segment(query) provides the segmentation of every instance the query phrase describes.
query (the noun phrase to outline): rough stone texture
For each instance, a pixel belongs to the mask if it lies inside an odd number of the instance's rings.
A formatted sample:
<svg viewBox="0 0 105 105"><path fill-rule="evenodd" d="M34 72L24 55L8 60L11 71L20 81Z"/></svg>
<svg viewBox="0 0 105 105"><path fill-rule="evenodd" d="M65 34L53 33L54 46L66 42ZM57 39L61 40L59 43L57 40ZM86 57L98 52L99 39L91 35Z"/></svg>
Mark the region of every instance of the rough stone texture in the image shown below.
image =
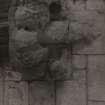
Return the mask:
<svg viewBox="0 0 105 105"><path fill-rule="evenodd" d="M25 29L27 28L27 30L31 31L35 31L41 29L43 29L45 26L49 21L49 13L48 9L46 5L43 4L45 3L40 3L33 1L35 2L31 2L29 1L28 3L23 6L22 5L18 6L18 7L15 13L16 25L17 27L21 28L21 27Z"/></svg>
<svg viewBox="0 0 105 105"><path fill-rule="evenodd" d="M23 32L21 29L21 32L16 34L12 37L14 37L14 44L13 42L11 47L12 51L10 55L11 57L11 63L14 69L22 73L26 73L26 76L28 71L29 71L29 74L36 74L36 78L42 77L43 76L45 71L46 71L45 66L46 64L45 63L47 59L48 55L48 50L47 48L43 48L39 45L37 44L33 44L36 43L36 34L32 33L33 32L28 32L27 34L27 32L23 30ZM39 65L40 63L40 67ZM29 70L30 68L30 72ZM13 46L15 47L12 47Z"/></svg>
<svg viewBox="0 0 105 105"><path fill-rule="evenodd" d="M69 24L67 23L70 21L67 20L63 20L65 21L55 21L50 23L50 25L48 25L45 31L45 34L43 36L41 35L38 36L39 40L38 41L42 43L49 44L58 44L67 43L67 40L68 36L67 38L68 28Z"/></svg>
<svg viewBox="0 0 105 105"><path fill-rule="evenodd" d="M74 54L105 54L104 43L104 41L105 43L104 38L105 40L104 35L102 36L101 34L101 37L96 39L97 40L93 41L93 44L89 45L85 47L84 48L83 46L83 42L80 46L78 45L77 44L75 48L74 49ZM83 47L83 49L81 49L82 47Z"/></svg>
<svg viewBox="0 0 105 105"><path fill-rule="evenodd" d="M97 54L101 53L101 54L105 52L104 45L105 45L104 41L105 37L104 35L105 31L105 18L104 9L105 11L104 1L102 0L87 0L87 2L85 3L81 1L83 0L80 0L73 5L71 1L69 0L67 1L70 3L68 3L70 10L69 12L71 21L70 26L70 37L74 37L72 38L76 41L73 42L73 47L74 53L85 54Z"/></svg>
<svg viewBox="0 0 105 105"><path fill-rule="evenodd" d="M56 77L61 79L65 79L65 75L64 71L69 74L71 75L71 63L65 70L65 61L61 62L62 57L65 53L62 53L66 48L68 53L72 42L72 46L74 53L89 54L100 53L104 53L104 42L105 25L104 2L103 0L99 0L93 1L89 0L86 2L82 1L84 0L79 0L74 3L72 0L62 0L61 3L62 9L63 10L58 13L54 12L54 14L49 11L50 1L45 1L46 3L49 2L48 5L42 4L44 3L39 4L39 2L30 3L23 6L22 5L16 6L18 7L15 12L13 10L14 18L13 15L9 18L13 18L16 20L9 23L15 22L14 27L14 28L10 34L10 43L11 41L10 48L10 53L11 62L15 69L18 69L23 75L25 80L37 79L38 80L46 75L45 72L50 68L51 75L58 75L56 76L51 76L55 79ZM80 61L79 67L73 67L76 68L84 69L85 67L82 68L83 64ZM59 49L61 50L57 51L59 54L55 55L55 51L52 50ZM72 66L77 66L76 62L78 61L73 61L74 65ZM63 77L58 74L64 74ZM52 21L52 13L54 18ZM66 63L69 61L71 60L67 60ZM10 26L12 25L11 23ZM56 56L55 58L53 57ZM51 59L53 58L54 60ZM67 69L70 68L69 70ZM31 77L32 74L32 79Z"/></svg>
<svg viewBox="0 0 105 105"><path fill-rule="evenodd" d="M92 10L97 10L98 11L99 9L100 12L104 12L105 7L104 2L104 0L94 0L96 1L92 0L88 0L87 3L87 9Z"/></svg>
<svg viewBox="0 0 105 105"><path fill-rule="evenodd" d="M48 49L44 47L42 47L38 42L37 44L38 40L37 37L39 30L43 29L43 28L48 21L48 15L47 10L45 4L40 4L36 2L29 2L27 5L26 3L23 7L20 3L18 6L14 5L18 8L15 11L15 7L12 5L14 8L11 7L10 10L9 18L10 26L10 41L9 46L10 50L10 59L13 69L18 71L22 73L23 73L23 78L27 79L26 78L29 71L29 73L29 77L31 77L30 75L32 75L34 74L35 78L39 79L39 78L43 77L46 71L46 65L48 54ZM20 2L18 1L12 1L16 3L16 2ZM12 18L12 21L11 20L10 18ZM11 16L15 15L14 16L14 17ZM14 18L15 21L13 21ZM32 77L33 80L33 75ZM39 65L40 63L40 67Z"/></svg>
<svg viewBox="0 0 105 105"><path fill-rule="evenodd" d="M18 71L14 72L7 71L5 77L6 82L5 89L5 105L29 105L27 104L34 105L66 105L103 105L105 101L105 73L104 68L105 56L100 55L100 56L93 54L105 54L105 34L104 36L105 30L105 0L60 0L43 0L38 0L41 4L35 1L32 4L30 1L26 0L24 7L21 5L17 6L16 10L11 10L12 14L10 14L10 29L10 53L11 63L14 70ZM49 10L52 2L56 2L58 6L54 10L56 11ZM29 80L30 82L29 88L27 88L27 83L19 81L22 80ZM87 63L87 54L89 58ZM62 6L62 10L60 10L60 6ZM29 93L27 93L27 89L29 89ZM21 74L17 72L23 73ZM29 103L27 102L29 99ZM50 81L43 81L48 80Z"/></svg>
<svg viewBox="0 0 105 105"><path fill-rule="evenodd" d="M36 80L34 81L39 80L40 81L41 80L45 80L46 79L45 75L46 77L46 74L48 67L47 63L41 63L39 67L35 67L35 69L33 66L33 69L23 69L21 72L22 76L22 80L31 80L29 81L34 80Z"/></svg>
<svg viewBox="0 0 105 105"><path fill-rule="evenodd" d="M85 89L86 91L85 86L85 72L83 71L78 71L74 73L74 80L70 81L62 81L64 82L60 81L56 82L56 86L57 90L56 89L57 94L56 92L57 97L56 98L56 103L57 101L56 105L86 105L86 93Z"/></svg>
<svg viewBox="0 0 105 105"><path fill-rule="evenodd" d="M3 101L4 97L3 98L4 90L4 83L3 79L4 81L3 72L2 68L0 68L0 105L3 105Z"/></svg>
<svg viewBox="0 0 105 105"><path fill-rule="evenodd" d="M4 93L3 88L3 81L0 80L0 105L3 105L3 91Z"/></svg>
<svg viewBox="0 0 105 105"><path fill-rule="evenodd" d="M51 62L50 67L50 71L52 76L54 80L67 80L71 78L72 71L73 71L72 67L71 58L70 51L69 51L65 49L62 54L60 59L56 60L56 58L54 62L53 59L54 58L51 59L53 62Z"/></svg>
<svg viewBox="0 0 105 105"><path fill-rule="evenodd" d="M88 84L89 94L88 92L89 96L89 99L94 100L100 100L105 101L105 93L104 95L105 89L105 68L104 70L105 66L105 56L90 56L89 59L88 63L89 61L88 74Z"/></svg>
<svg viewBox="0 0 105 105"><path fill-rule="evenodd" d="M35 81L31 83L30 86L30 105L54 105L54 87L52 83L50 82L52 81Z"/></svg>
<svg viewBox="0 0 105 105"><path fill-rule="evenodd" d="M84 55L72 55L72 65L74 69L83 69L87 68L87 57Z"/></svg>
<svg viewBox="0 0 105 105"><path fill-rule="evenodd" d="M26 82L18 82L10 81L6 81L5 84L5 93L4 100L5 98L4 103L4 105L28 105L28 86Z"/></svg>
<svg viewBox="0 0 105 105"><path fill-rule="evenodd" d="M51 75L53 75L53 71L55 72L58 67L58 69L56 73L59 79L60 78L59 73L62 74L63 74L65 71L67 75L71 75L70 60L67 60L67 57L63 55L65 55L65 50L69 50L70 46L66 45L64 45L68 43L68 30L69 22L67 19L63 19L64 17L61 12L63 12L60 8L62 8L62 2L56 1L60 10L58 14L55 9L55 11L53 12L51 12L48 6L49 5L50 7L50 4L46 5L45 3L40 3L37 1L29 1L28 4L22 5L21 3L16 3L20 5L14 6L18 8L16 8L10 9L10 16L9 14L10 22L10 42L9 46L10 50L10 57L13 68L19 71L23 74L23 78L25 78L25 80L37 80L41 79L46 75L46 71L50 71L51 73ZM53 58L55 53L55 49L56 47L58 55L56 55L56 58ZM53 76L51 77L55 79L56 76ZM51 67L51 71L46 69L50 69ZM66 68L66 63L68 63L67 66ZM55 68L55 64L57 64L56 66ZM29 77L33 76L32 77L32 78ZM63 79L65 78L63 77L62 77ZM52 16L53 14L53 18ZM59 48L59 52L58 50ZM59 65L58 63L59 61Z"/></svg>
<svg viewBox="0 0 105 105"><path fill-rule="evenodd" d="M18 72L12 71L6 71L5 74L5 80L17 81L21 81L22 77L22 74Z"/></svg>
<svg viewBox="0 0 105 105"><path fill-rule="evenodd" d="M105 102L89 102L88 105L105 105Z"/></svg>

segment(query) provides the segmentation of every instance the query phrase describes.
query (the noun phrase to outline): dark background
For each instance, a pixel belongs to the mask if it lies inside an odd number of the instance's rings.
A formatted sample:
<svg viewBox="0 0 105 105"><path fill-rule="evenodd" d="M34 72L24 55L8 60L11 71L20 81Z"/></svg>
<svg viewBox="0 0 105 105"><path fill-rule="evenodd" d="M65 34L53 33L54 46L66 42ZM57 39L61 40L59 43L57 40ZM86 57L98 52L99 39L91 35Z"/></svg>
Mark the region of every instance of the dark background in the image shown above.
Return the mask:
<svg viewBox="0 0 105 105"><path fill-rule="evenodd" d="M8 62L9 55L8 50L9 35L8 30L8 12L10 5L11 0L0 0L0 64L5 64L3 63Z"/></svg>

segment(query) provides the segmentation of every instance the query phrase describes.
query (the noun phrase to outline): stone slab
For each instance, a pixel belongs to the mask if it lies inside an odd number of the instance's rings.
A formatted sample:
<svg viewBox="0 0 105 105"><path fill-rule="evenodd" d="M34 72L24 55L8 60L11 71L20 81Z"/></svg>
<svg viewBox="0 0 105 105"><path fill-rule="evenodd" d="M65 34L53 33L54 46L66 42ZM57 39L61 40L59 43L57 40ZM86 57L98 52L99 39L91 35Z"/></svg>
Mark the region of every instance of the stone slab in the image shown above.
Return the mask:
<svg viewBox="0 0 105 105"><path fill-rule="evenodd" d="M105 93L104 95L105 91L105 56L100 56L102 55L98 56L89 56L88 61L89 65L88 63L88 85L89 93L88 93L90 101L91 100L96 100L105 101Z"/></svg>
<svg viewBox="0 0 105 105"><path fill-rule="evenodd" d="M25 82L20 82L6 81L5 84L5 94L4 101L4 105L28 105L28 84Z"/></svg>
<svg viewBox="0 0 105 105"><path fill-rule="evenodd" d="M86 105L86 93L85 89L86 91L85 86L85 72L83 71L78 71L74 73L74 80L68 81L57 81L56 86L56 90L57 88L56 93L57 91L56 95L57 99L56 97L56 103L57 101L56 105Z"/></svg>
<svg viewBox="0 0 105 105"><path fill-rule="evenodd" d="M3 105L4 97L3 98L4 90L4 79L3 74L3 70L4 69L0 68L0 105Z"/></svg>
<svg viewBox="0 0 105 105"><path fill-rule="evenodd" d="M30 105L54 105L54 87L52 83L50 82L52 81L47 82L49 81L35 81L31 83L30 86Z"/></svg>

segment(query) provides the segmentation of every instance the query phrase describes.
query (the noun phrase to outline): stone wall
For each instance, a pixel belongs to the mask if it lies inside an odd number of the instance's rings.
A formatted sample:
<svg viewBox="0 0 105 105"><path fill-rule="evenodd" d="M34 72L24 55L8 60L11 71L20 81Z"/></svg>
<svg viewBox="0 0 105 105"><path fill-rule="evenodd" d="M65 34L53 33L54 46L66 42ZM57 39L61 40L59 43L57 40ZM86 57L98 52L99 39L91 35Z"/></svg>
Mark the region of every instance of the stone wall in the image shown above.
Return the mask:
<svg viewBox="0 0 105 105"><path fill-rule="evenodd" d="M41 80L35 79L34 72L30 72L26 73L25 71L22 72L10 71L8 67L4 67L0 69L0 101L0 105L54 105L104 105L105 103L105 93L104 95L105 87L105 54L105 34L104 36L105 30L105 1L103 0L75 0L75 2L72 1L74 0L65 0L64 4L65 3L64 7L65 13L69 21L69 25L68 38L70 40L70 44L69 46L70 52L66 51L70 54L70 62L68 67L68 71L64 72L66 74L63 74L62 78L55 79L53 80L47 74L47 77ZM72 75L69 75L69 72L72 68ZM44 42L45 42L49 40L44 40ZM57 49L55 46L53 49ZM68 63L62 62L66 64Z"/></svg>

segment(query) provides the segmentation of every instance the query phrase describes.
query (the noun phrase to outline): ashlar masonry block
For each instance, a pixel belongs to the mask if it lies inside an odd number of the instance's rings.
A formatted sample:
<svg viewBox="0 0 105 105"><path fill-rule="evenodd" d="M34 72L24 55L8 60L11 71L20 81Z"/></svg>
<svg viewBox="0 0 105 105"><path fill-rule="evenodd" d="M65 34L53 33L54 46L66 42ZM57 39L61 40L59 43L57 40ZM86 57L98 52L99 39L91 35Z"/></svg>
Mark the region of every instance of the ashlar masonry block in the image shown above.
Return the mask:
<svg viewBox="0 0 105 105"><path fill-rule="evenodd" d="M52 83L51 84L51 80L50 82L46 81L35 81L31 83L30 86L30 105L54 105L54 98L55 100L54 95L54 87Z"/></svg>
<svg viewBox="0 0 105 105"><path fill-rule="evenodd" d="M3 70L4 69L0 68L0 105L3 105L4 98L3 93L4 95L4 79L3 74Z"/></svg>
<svg viewBox="0 0 105 105"><path fill-rule="evenodd" d="M87 57L84 55L72 55L72 64L73 68L79 70L77 69L81 70L82 68L82 70L87 68Z"/></svg>
<svg viewBox="0 0 105 105"><path fill-rule="evenodd" d="M87 9L94 10L102 10L100 11L104 10L105 9L105 5L104 2L105 4L104 0L87 0ZM104 12L105 11L103 11L103 12Z"/></svg>
<svg viewBox="0 0 105 105"><path fill-rule="evenodd" d="M67 0L68 4L68 18L70 18L69 29L69 39L72 39L73 45L73 51L74 53L85 54L101 54L105 53L105 47L104 49L105 43L105 34L104 36L105 30L105 16L104 12L105 10L104 1L102 0L89 0L86 2L81 2L81 0L77 1L74 5L70 0Z"/></svg>
<svg viewBox="0 0 105 105"><path fill-rule="evenodd" d="M5 84L5 92L4 101L4 105L28 105L28 86L27 82L18 82L10 81L6 81Z"/></svg>
<svg viewBox="0 0 105 105"><path fill-rule="evenodd" d="M88 92L89 98L90 100L94 100L105 101L105 93L104 95L105 91L105 56L101 56L103 55L99 56L89 56L88 61L89 62L88 67Z"/></svg>
<svg viewBox="0 0 105 105"><path fill-rule="evenodd" d="M79 72L75 72L74 75L74 80L70 81L57 81L56 84L56 90L57 88L56 93L56 101L57 103L55 104L60 105L86 105L86 93L85 89L86 91L85 86L85 72L83 71L77 71Z"/></svg>

